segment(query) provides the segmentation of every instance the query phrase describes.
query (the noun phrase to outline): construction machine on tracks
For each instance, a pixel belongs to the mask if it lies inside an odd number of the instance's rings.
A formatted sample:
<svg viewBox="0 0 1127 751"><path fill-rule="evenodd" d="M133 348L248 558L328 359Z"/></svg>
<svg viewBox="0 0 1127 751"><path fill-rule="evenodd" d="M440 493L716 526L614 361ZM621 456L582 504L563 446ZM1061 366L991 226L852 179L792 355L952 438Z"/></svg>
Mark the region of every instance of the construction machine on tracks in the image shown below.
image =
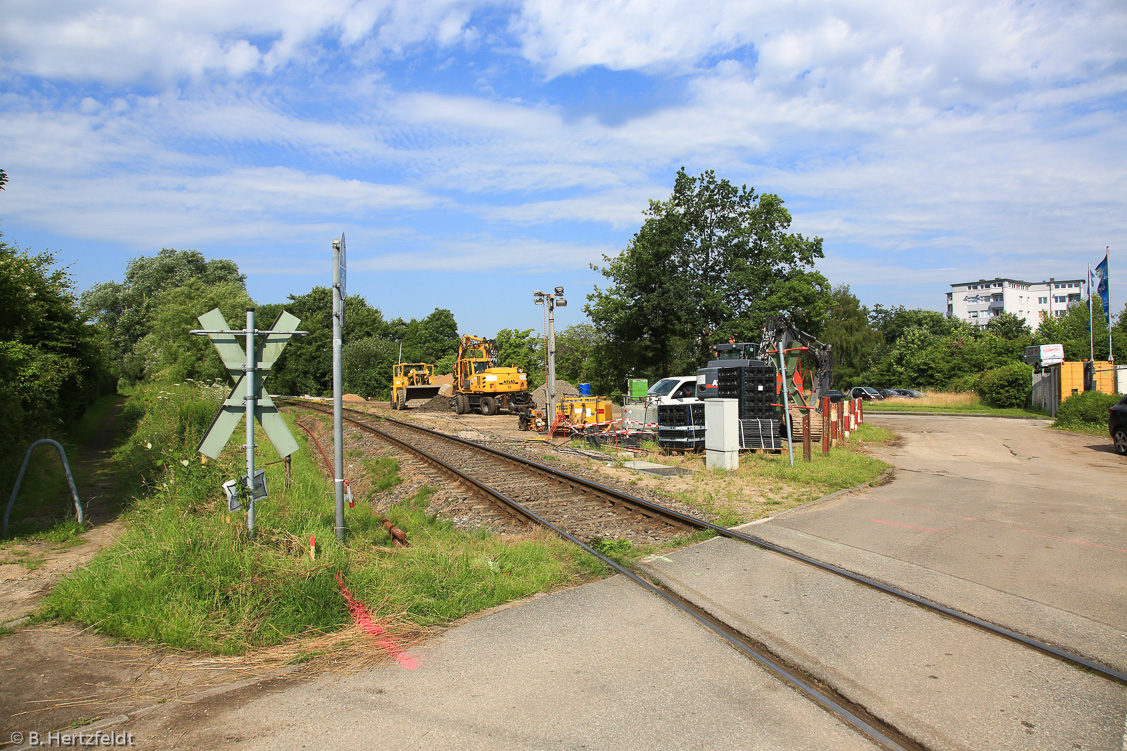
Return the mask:
<svg viewBox="0 0 1127 751"><path fill-rule="evenodd" d="M497 341L464 334L460 340L454 371L453 395L450 404L457 415L478 412L484 415L494 415L502 410L515 411L532 404L532 398L528 391L527 376L520 367L498 367Z"/></svg>
<svg viewBox="0 0 1127 751"><path fill-rule="evenodd" d="M399 410L406 409L408 401L412 399L430 399L438 395L441 386L433 383L433 377L434 365L423 363L398 363L393 366L393 378L390 405L393 410Z"/></svg>

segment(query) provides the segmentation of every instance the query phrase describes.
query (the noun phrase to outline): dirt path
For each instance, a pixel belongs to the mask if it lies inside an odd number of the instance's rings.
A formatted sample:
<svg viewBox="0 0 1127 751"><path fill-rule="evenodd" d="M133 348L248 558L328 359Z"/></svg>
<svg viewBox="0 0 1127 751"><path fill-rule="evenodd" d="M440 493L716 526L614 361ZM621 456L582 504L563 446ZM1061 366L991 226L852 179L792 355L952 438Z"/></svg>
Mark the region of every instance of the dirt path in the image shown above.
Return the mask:
<svg viewBox="0 0 1127 751"><path fill-rule="evenodd" d="M13 733L46 732L74 727L104 718L171 701L182 701L212 687L273 674L284 661L283 655L249 660L164 651L147 645L125 643L96 634L93 629L67 624L26 624L27 616L35 611L50 588L64 576L89 561L98 551L116 541L123 527L118 515L124 499L118 498L110 458L113 447L116 423L123 405L119 402L108 413L79 456L70 457L90 530L66 543L23 541L0 544L0 624L6 625L0 644L0 746L8 746Z"/></svg>
<svg viewBox="0 0 1127 751"><path fill-rule="evenodd" d="M117 517L121 502L116 496L109 457L113 447L114 430L123 404L122 399L108 411L79 456L69 456L89 530L78 538L62 543L43 541L20 541L0 544L0 625L10 626L19 623L36 608L54 583L90 559L98 550L114 541L121 531ZM35 458L58 460L45 449L40 449Z"/></svg>

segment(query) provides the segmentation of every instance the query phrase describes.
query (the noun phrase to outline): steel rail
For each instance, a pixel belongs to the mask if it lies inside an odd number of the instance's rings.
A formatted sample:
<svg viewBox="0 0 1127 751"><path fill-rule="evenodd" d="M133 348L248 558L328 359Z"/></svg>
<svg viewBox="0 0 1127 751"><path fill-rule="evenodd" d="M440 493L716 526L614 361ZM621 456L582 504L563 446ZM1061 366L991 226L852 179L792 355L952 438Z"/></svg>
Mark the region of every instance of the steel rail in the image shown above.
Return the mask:
<svg viewBox="0 0 1127 751"><path fill-rule="evenodd" d="M910 751L910 747L902 744L837 700L828 692L803 678L780 661L760 652L733 634L731 629L713 617L694 608L677 595L659 588L526 507L482 482L451 466L444 461L360 421L348 417L344 418L358 427L375 432L413 453L427 456L427 460L445 469L484 494L515 511L521 516L552 531L595 557L639 586L653 593L695 620L724 640L735 649L758 663L780 679L790 684L828 711L836 715L859 732L890 751ZM388 420L393 422L493 452L494 450L457 438L395 420ZM552 472L551 468L529 460L528 462ZM601 487L596 484L574 478L586 484ZM522 458L505 455L526 462ZM566 473L560 473L570 478L574 477Z"/></svg>
<svg viewBox="0 0 1127 751"><path fill-rule="evenodd" d="M763 539L732 530L661 506L540 463L423 427L381 416L376 419L383 419L418 431L432 434L537 467L544 472L555 475L648 508L661 515L679 520L698 529L709 529L721 536L753 545L912 603L1069 663L1088 670L1108 680L1127 685L1127 673L1066 650L898 588L774 544Z"/></svg>
<svg viewBox="0 0 1127 751"><path fill-rule="evenodd" d="M1016 642L1061 660L1092 671L1109 680L1127 685L1127 673L996 624L867 577L774 544L762 539L701 520L623 493L531 460L516 457L519 461L536 466L547 472L567 477L572 481L585 484L602 492L628 498L635 503L665 515L677 518L700 529L709 529L724 537L748 543L899 598L996 635ZM391 420L417 430L437 433L426 428ZM488 447L478 446L482 449L509 457L514 456ZM461 438L446 436L454 440L477 446Z"/></svg>
<svg viewBox="0 0 1127 751"><path fill-rule="evenodd" d="M733 634L731 629L718 620L691 607L679 596L662 589L609 558L561 528L499 493L492 493L501 501L514 507L540 524L581 548L636 584L658 596L693 619L723 639L732 647L761 665L780 679L796 688L820 706L834 714L872 740L891 751L909 751L909 747L902 744L837 700L830 694L811 682L804 679L780 661L760 652Z"/></svg>

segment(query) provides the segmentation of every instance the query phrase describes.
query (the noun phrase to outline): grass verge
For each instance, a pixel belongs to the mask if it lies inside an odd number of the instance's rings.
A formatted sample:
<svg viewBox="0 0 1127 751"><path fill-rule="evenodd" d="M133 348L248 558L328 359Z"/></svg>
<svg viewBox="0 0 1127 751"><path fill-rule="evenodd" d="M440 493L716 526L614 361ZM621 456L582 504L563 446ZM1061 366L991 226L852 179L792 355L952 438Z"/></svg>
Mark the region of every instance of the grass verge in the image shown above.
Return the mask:
<svg viewBox="0 0 1127 751"><path fill-rule="evenodd" d="M194 449L226 393L225 386L185 383L139 388L125 407L137 428L115 453L122 484L133 497L124 532L115 545L102 551L87 565L59 583L45 601L42 617L79 621L102 633L179 648L230 654L281 644L296 637L334 631L349 622L348 608L337 586L337 574L376 617L423 627L446 624L459 617L543 590L575 583L603 573L602 564L552 536L507 541L482 532L467 532L425 513L429 489L409 496L385 513L407 535L411 547L396 549L374 511L364 502L348 510L346 543L340 544L334 534L333 492L307 449L293 456L293 485L285 487L282 467L265 436L257 433L259 467L265 465L270 496L256 504L256 535L247 535L244 513L228 514L220 483L244 473L243 454L233 443L217 462L203 463ZM382 482L393 483L394 466L381 465ZM315 557L310 556L310 537L315 540Z"/></svg>
<svg viewBox="0 0 1127 751"><path fill-rule="evenodd" d="M896 436L891 431L869 424L861 424L848 440L834 447L830 454L824 456L816 445L810 462L802 460L801 445L796 445L795 465L790 467L789 455L785 450L779 454L741 454L739 468L733 472L707 469L704 454L681 454L663 455L655 450L649 453L646 460L690 470L691 474L663 479L653 488L711 516L718 525L731 526L772 515L843 489L871 482L890 466L866 453L869 448L891 442ZM629 482L639 484L639 478L631 478Z"/></svg>
<svg viewBox="0 0 1127 751"><path fill-rule="evenodd" d="M1046 411L1030 408L1001 408L989 406L975 394L964 392L954 393L936 392L917 399L889 399L864 403L865 412L927 412L1032 418L1044 418L1049 416Z"/></svg>

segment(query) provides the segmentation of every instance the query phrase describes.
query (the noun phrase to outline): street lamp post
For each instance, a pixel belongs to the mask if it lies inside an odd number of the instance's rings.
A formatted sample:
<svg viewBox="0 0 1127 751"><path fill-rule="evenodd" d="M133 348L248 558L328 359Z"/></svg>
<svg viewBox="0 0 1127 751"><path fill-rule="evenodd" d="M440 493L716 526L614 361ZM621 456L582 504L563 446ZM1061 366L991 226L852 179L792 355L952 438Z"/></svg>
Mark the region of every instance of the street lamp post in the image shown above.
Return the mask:
<svg viewBox="0 0 1127 751"><path fill-rule="evenodd" d="M563 286L557 286L552 293L545 293L539 290L534 291L534 302L538 305L547 305L547 361L548 366L547 387L547 400L546 419L549 426L553 424L555 420L556 395L555 388L556 383L555 370L555 346L554 311L557 306L562 307L567 307L567 300L563 298L564 290Z"/></svg>

